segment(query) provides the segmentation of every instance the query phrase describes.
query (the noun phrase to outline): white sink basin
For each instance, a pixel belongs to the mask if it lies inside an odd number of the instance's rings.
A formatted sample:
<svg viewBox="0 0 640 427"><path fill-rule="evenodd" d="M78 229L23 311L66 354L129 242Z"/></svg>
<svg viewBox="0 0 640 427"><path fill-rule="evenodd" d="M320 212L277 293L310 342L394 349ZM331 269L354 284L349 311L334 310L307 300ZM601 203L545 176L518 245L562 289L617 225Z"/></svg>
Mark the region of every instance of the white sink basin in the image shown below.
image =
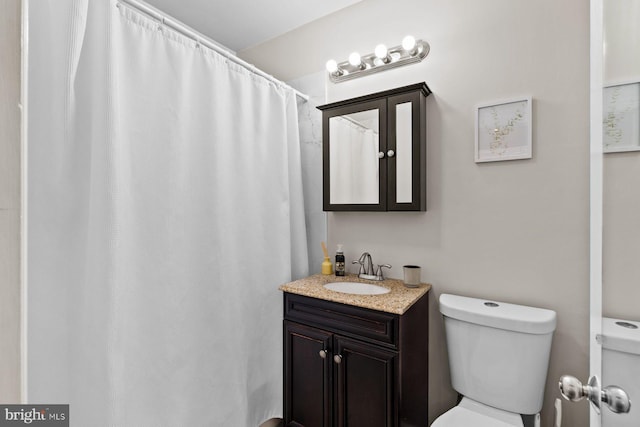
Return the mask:
<svg viewBox="0 0 640 427"><path fill-rule="evenodd" d="M325 288L333 291L350 294L369 295L377 295L389 293L391 290L385 287L372 284L363 283L355 282L334 282L323 285Z"/></svg>

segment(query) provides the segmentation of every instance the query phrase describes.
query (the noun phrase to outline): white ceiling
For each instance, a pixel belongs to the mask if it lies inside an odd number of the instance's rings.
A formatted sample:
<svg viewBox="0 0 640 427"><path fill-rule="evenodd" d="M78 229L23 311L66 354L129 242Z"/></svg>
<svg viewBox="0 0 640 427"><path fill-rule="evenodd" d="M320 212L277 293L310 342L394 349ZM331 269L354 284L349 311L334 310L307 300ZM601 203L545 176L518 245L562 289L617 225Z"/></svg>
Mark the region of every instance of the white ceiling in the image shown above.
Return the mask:
<svg viewBox="0 0 640 427"><path fill-rule="evenodd" d="M362 0L145 0L151 5L232 50L237 52L273 38Z"/></svg>

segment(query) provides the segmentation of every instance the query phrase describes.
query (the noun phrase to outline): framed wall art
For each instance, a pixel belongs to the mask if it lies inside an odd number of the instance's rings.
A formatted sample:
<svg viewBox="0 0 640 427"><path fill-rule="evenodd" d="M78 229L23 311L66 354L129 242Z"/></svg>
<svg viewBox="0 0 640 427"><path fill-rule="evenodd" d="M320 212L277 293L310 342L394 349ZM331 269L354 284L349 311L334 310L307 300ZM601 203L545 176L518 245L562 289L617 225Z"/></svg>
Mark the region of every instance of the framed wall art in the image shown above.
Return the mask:
<svg viewBox="0 0 640 427"><path fill-rule="evenodd" d="M604 87L603 98L603 149L605 153L635 151L640 151L640 82L636 81L631 83L617 84Z"/></svg>
<svg viewBox="0 0 640 427"><path fill-rule="evenodd" d="M480 105L476 109L475 159L476 163L508 160L527 159L532 158L532 96Z"/></svg>

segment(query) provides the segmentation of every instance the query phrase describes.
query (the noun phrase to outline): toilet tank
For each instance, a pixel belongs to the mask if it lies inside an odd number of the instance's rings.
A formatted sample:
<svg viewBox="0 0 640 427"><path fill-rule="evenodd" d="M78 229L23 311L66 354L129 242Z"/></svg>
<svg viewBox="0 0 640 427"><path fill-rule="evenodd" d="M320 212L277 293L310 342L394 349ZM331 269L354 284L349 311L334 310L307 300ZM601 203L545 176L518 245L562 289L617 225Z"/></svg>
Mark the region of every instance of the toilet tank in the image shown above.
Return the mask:
<svg viewBox="0 0 640 427"><path fill-rule="evenodd" d="M626 414L616 414L606 409L602 409L602 427L640 427L640 322L609 318L603 318L602 329L602 386L617 385L627 392L632 403L630 412Z"/></svg>
<svg viewBox="0 0 640 427"><path fill-rule="evenodd" d="M493 407L507 411L522 414L534 414L539 412L542 406L553 333L556 325L556 313L551 310L446 294L441 294L440 299L440 308L444 321L452 383L453 388L464 396Z"/></svg>

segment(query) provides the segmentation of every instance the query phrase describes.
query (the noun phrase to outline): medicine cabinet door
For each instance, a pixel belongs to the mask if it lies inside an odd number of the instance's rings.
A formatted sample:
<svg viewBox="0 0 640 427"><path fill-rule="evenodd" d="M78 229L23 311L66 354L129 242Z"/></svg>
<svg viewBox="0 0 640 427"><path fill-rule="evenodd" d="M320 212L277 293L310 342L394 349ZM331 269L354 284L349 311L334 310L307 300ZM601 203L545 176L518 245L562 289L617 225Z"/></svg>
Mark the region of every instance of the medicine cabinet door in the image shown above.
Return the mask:
<svg viewBox="0 0 640 427"><path fill-rule="evenodd" d="M385 166L387 143L386 98L333 109L325 112L323 119L323 146L324 166L323 186L324 210L339 211L386 211L386 188L387 170Z"/></svg>
<svg viewBox="0 0 640 427"><path fill-rule="evenodd" d="M425 98L417 91L389 97L387 106L388 110L388 145L386 154L388 175L387 200L387 210L392 211L426 211L426 144L424 144L424 136L426 131Z"/></svg>

